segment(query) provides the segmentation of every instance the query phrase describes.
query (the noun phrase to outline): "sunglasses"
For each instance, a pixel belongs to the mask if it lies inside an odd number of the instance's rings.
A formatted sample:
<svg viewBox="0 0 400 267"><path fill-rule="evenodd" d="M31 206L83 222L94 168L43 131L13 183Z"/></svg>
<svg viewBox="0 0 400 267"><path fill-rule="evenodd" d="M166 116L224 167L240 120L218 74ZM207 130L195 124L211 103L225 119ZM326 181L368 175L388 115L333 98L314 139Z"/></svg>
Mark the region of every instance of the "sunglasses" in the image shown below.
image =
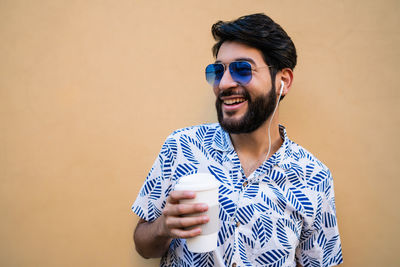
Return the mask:
<svg viewBox="0 0 400 267"><path fill-rule="evenodd" d="M230 74L233 80L238 83L243 85L249 83L252 78L252 70L256 70L254 69L249 62L243 61L234 61L229 64L229 68ZM207 66L205 70L206 79L209 84L213 86L218 86L224 74L226 69L226 65L221 63L215 63ZM256 68L271 67L267 65L268 66L261 66Z"/></svg>

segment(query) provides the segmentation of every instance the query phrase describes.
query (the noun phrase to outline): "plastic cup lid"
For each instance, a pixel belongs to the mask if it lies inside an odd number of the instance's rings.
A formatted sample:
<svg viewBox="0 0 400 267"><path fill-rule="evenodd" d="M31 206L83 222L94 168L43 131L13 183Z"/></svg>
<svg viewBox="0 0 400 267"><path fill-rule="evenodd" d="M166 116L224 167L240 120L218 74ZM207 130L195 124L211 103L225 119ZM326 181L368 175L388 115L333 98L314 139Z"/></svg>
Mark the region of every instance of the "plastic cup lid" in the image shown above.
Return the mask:
<svg viewBox="0 0 400 267"><path fill-rule="evenodd" d="M198 174L194 174L186 176L180 178L176 186L175 185L175 190L196 190L196 191L213 189L214 188L219 186L219 184L213 175L212 175L208 173L196 173Z"/></svg>

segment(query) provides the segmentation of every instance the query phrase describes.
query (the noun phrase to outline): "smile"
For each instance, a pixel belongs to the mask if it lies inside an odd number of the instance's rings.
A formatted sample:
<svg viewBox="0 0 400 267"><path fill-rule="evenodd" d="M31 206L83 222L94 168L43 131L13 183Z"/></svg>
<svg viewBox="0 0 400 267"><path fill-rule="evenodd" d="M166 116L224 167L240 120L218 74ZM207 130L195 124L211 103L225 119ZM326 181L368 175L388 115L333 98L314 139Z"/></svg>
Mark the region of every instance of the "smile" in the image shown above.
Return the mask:
<svg viewBox="0 0 400 267"><path fill-rule="evenodd" d="M227 99L223 100L223 103L226 105L233 105L241 103L247 100L244 100L246 99L240 97L240 98Z"/></svg>

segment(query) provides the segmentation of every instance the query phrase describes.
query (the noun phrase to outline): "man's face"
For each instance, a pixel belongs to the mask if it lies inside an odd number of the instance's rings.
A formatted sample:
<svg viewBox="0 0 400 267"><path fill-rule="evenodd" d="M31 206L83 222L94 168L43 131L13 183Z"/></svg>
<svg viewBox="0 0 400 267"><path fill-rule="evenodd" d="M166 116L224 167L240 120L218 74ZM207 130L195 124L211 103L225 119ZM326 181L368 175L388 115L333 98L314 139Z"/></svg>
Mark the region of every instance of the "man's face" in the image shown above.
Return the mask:
<svg viewBox="0 0 400 267"><path fill-rule="evenodd" d="M219 84L213 88L216 96L216 106L218 118L221 125L227 132L235 134L246 133L252 132L261 126L268 118L272 113L275 107L277 99L276 98L275 86L271 81L269 69L263 59L261 52L257 49L235 42L224 42L221 46L217 58L216 63L228 64L234 61L245 61L249 62L254 70L252 72L252 78L249 83L242 85L233 80L228 69L225 72Z"/></svg>

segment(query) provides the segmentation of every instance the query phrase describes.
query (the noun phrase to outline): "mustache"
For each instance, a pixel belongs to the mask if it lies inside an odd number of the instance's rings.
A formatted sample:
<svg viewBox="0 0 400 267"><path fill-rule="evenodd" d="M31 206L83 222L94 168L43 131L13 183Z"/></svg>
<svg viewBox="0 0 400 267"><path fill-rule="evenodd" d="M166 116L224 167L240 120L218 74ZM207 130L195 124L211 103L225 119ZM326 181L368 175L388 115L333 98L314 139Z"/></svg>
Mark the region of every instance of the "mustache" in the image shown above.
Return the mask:
<svg viewBox="0 0 400 267"><path fill-rule="evenodd" d="M237 95L242 96L246 99L250 99L250 96L247 90L239 90L233 89L231 90L225 90L218 94L218 98L220 99L222 97L228 97L232 95Z"/></svg>

